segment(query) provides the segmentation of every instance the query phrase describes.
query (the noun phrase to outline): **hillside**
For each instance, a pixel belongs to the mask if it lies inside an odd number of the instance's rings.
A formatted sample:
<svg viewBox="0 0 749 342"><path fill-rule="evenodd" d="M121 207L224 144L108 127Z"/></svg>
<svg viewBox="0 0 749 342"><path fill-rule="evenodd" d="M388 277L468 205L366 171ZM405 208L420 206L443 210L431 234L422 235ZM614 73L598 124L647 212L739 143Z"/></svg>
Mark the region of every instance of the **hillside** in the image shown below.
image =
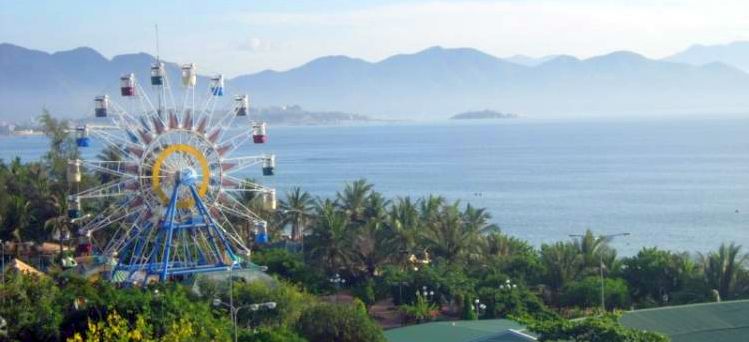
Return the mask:
<svg viewBox="0 0 749 342"><path fill-rule="evenodd" d="M344 56L323 57L287 71L265 71L228 80L227 87L234 93L249 93L254 105L264 107L297 104L311 111L357 113L381 118L402 119L441 119L476 108L501 108L505 111L540 117L553 117L695 113L740 112L749 106L749 75L734 67L719 63L693 65L649 59L634 53L623 51L581 60L574 57L561 55L532 66L519 65L469 48L453 49L434 47L416 53L396 55L375 63ZM142 53L117 56L109 60L88 47L50 54L9 44L0 44L0 102L0 120L37 115L43 106L60 116L78 117L89 113L93 97L103 92L116 94L120 74L135 71L139 79L145 80L153 57ZM178 69L176 63L167 63L170 77L176 80ZM199 80L204 93L207 78Z"/></svg>

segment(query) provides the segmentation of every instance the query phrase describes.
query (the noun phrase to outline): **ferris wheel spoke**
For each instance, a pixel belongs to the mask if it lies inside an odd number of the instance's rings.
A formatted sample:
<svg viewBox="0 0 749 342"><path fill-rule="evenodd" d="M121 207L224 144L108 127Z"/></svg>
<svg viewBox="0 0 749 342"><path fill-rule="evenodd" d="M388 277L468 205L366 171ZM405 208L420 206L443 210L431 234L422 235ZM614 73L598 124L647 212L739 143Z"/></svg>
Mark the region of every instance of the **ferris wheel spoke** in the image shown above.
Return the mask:
<svg viewBox="0 0 749 342"><path fill-rule="evenodd" d="M94 233L113 224L120 222L125 219L134 215L136 215L145 210L145 207L130 208L130 203L126 202L110 210L106 210L100 213L86 225L80 229L81 236Z"/></svg>
<svg viewBox="0 0 749 342"><path fill-rule="evenodd" d="M241 202L232 195L227 193L223 193L219 198L219 200L214 205L220 209L225 210L231 213L236 216L249 220L253 222L265 221L255 214Z"/></svg>
<svg viewBox="0 0 749 342"><path fill-rule="evenodd" d="M232 239L235 244L242 249L245 253L249 253L250 249L245 245L244 241L242 241L241 235L231 221L226 215L224 211L219 211L224 221L223 223L218 226L222 228L221 229L225 231L227 236ZM231 227L231 232L228 232L225 228L224 230L224 225Z"/></svg>
<svg viewBox="0 0 749 342"><path fill-rule="evenodd" d="M112 100L111 103L113 107L113 112L115 115L112 121L116 123L133 132L137 131L139 127L138 120L134 117L122 106L116 101Z"/></svg>
<svg viewBox="0 0 749 342"><path fill-rule="evenodd" d="M148 215L148 211L144 210L139 213L137 218L130 224L121 224L119 229L113 234L104 250L107 255L110 255L116 251L122 250L128 242L138 238L139 234L143 231L140 228L142 220Z"/></svg>
<svg viewBox="0 0 749 342"><path fill-rule="evenodd" d="M269 160L271 156L269 155L262 155L260 156L251 156L231 158L223 159L220 164L221 169L224 174L230 175L234 173L245 169L253 166L262 164Z"/></svg>
<svg viewBox="0 0 749 342"><path fill-rule="evenodd" d="M122 133L122 129L120 127L108 125L86 125L84 128L88 130L91 134L100 139L104 140L108 145L113 146L127 146L134 143L132 141L125 137L119 134L112 134L111 132L117 131ZM119 149L123 150L122 148Z"/></svg>
<svg viewBox="0 0 749 342"><path fill-rule="evenodd" d="M137 186L137 182L133 180L125 180L117 179L112 181L90 189L85 190L75 195L74 196L80 199L102 198L124 196L129 194L132 189L128 189L129 186Z"/></svg>
<svg viewBox="0 0 749 342"><path fill-rule="evenodd" d="M236 135L224 140L217 144L218 145L217 152L221 155L228 155L232 152L246 143L252 139L252 130L244 130Z"/></svg>
<svg viewBox="0 0 749 342"><path fill-rule="evenodd" d="M137 167L138 166L126 161L105 161L83 160L79 160L82 167L99 172L121 177L131 179L135 179L139 177L132 172L137 172ZM133 171L133 166L136 168Z"/></svg>

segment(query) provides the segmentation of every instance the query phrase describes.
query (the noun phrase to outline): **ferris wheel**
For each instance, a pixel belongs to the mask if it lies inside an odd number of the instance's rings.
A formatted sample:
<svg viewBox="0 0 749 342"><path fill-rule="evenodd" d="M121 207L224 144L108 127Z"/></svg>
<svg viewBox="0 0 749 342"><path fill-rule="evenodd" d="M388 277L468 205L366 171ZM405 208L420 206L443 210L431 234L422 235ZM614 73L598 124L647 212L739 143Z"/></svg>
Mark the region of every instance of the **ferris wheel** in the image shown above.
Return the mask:
<svg viewBox="0 0 749 342"><path fill-rule="evenodd" d="M248 207L247 198L258 198L268 210L276 210L276 195L275 190L240 177L250 167L259 166L263 176L274 175L275 158L272 154L240 155L250 143L262 144L267 141L266 123L247 120L249 113L249 99L246 94L227 99L224 77L220 75L211 78L209 88L202 97L196 88L198 77L194 63L181 66L181 96L173 93L164 64L157 60L150 70L150 88L141 86L133 73L120 77L120 98L116 101L107 94L94 98L94 118L89 123L76 127L76 142L79 147L90 147L93 138L100 142L105 152L96 159L80 159L69 161L68 180L74 190L69 199L69 215L71 219L89 218L79 230L79 235L90 238L98 253L112 261L111 276L113 280L127 282L167 281L173 276L241 268L243 261L249 261L250 250L245 242L250 239L247 227L254 231L257 243L267 243L267 223ZM82 172L97 174L103 183L87 189L81 189ZM95 213L82 213L82 206L88 200L101 208ZM101 160L101 156L111 156L110 160Z"/></svg>

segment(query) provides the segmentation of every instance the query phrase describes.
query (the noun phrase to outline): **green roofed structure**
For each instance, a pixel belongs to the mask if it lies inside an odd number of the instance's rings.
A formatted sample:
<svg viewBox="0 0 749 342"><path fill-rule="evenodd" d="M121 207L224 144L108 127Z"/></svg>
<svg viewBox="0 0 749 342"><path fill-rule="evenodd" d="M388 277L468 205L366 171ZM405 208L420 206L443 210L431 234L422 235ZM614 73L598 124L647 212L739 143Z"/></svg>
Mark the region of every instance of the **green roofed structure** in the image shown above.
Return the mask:
<svg viewBox="0 0 749 342"><path fill-rule="evenodd" d="M389 342L516 342L537 341L534 337L523 331L524 327L516 322L508 320L496 319L498 320L456 321L435 322L404 327L386 331L385 335Z"/></svg>
<svg viewBox="0 0 749 342"><path fill-rule="evenodd" d="M637 329L658 332L668 336L674 342L686 342L709 341L718 342L749 341L749 300L741 300L716 303L697 304L649 309L639 310L625 313L619 321L626 326Z"/></svg>

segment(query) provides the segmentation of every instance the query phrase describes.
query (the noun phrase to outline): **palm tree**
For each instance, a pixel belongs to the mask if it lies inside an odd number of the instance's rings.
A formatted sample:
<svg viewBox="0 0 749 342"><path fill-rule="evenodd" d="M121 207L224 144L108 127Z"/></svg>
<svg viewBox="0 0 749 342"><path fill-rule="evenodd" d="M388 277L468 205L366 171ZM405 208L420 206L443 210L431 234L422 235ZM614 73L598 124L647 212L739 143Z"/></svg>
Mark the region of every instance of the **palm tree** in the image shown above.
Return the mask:
<svg viewBox="0 0 749 342"><path fill-rule="evenodd" d="M352 222L361 223L360 221L363 215L366 203L365 203L371 192L374 184L369 183L364 179L360 179L351 183L347 183L344 189L343 193L337 193L337 201L342 209L348 214L350 219Z"/></svg>
<svg viewBox="0 0 749 342"><path fill-rule="evenodd" d="M492 232L484 237L482 245L482 254L485 256L495 256L504 258L524 254L532 254L534 251L533 247L523 240L497 232Z"/></svg>
<svg viewBox="0 0 749 342"><path fill-rule="evenodd" d="M295 241L299 241L303 239L304 231L305 228L313 217L314 201L311 195L307 191L302 191L299 187L295 187L290 191L286 193L286 201L280 201L281 214L281 221L282 225L291 224L291 239Z"/></svg>
<svg viewBox="0 0 749 342"><path fill-rule="evenodd" d="M421 236L426 247L436 255L443 258L449 262L455 262L460 258L471 254L479 250L479 238L482 231L479 226L471 223L467 223L463 220L463 216L459 210L459 202L451 205L443 206L440 211L425 224L424 232Z"/></svg>
<svg viewBox="0 0 749 342"><path fill-rule="evenodd" d="M546 284L557 293L565 284L576 279L580 273L582 261L582 255L579 253L578 248L575 244L567 242L557 242L551 245L543 244L540 251L541 260L546 270Z"/></svg>
<svg viewBox="0 0 749 342"><path fill-rule="evenodd" d="M722 244L717 251L704 255L700 254L701 266L703 270L706 282L711 288L716 289L722 298L731 298L734 293L737 276L743 268L745 262L749 259L749 255L741 253L742 247L732 242L730 245Z"/></svg>
<svg viewBox="0 0 749 342"><path fill-rule="evenodd" d="M325 201L318 200L316 211L317 219L314 224L310 227L311 233L308 239L310 241L306 249L311 259L319 261L326 269L330 273L338 272L343 266L350 266L351 254L351 235L348 229L349 222L348 217L344 212L338 211L335 204L327 198Z"/></svg>
<svg viewBox="0 0 749 342"><path fill-rule="evenodd" d="M421 220L425 223L435 220L441 209L445 205L446 201L444 197L439 196L435 196L430 194L427 198L420 200L420 210Z"/></svg>
<svg viewBox="0 0 749 342"><path fill-rule="evenodd" d="M462 219L464 223L469 226L469 229L479 231L483 233L486 232L494 231L498 232L500 229L496 224L490 223L491 218L491 214L488 213L485 208L476 208L469 204L468 204L465 210L462 214Z"/></svg>
<svg viewBox="0 0 749 342"><path fill-rule="evenodd" d="M611 261L613 252L613 259L615 259L615 253L610 249L608 245L611 240L611 238L603 236L595 236L592 231L588 229L584 235L574 240L574 245L581 256L582 267L592 273L598 273L602 266L600 260L605 259Z"/></svg>
<svg viewBox="0 0 749 342"><path fill-rule="evenodd" d="M31 219L31 202L19 195L11 194L8 203L8 210L4 220L5 228L9 230L12 237L19 245L22 243ZM20 250L16 247L16 253Z"/></svg>
<svg viewBox="0 0 749 342"><path fill-rule="evenodd" d="M417 206L408 196L404 198L399 198L396 203L390 206L387 217L387 224L393 236L392 243L397 254L396 264L406 265L406 255L414 254L422 224Z"/></svg>
<svg viewBox="0 0 749 342"><path fill-rule="evenodd" d="M356 228L357 230L352 239L352 246L351 250L357 261L368 277L373 277L377 275L380 267L397 255L397 244L392 243L395 239L395 237L384 222L376 220L371 220Z"/></svg>

